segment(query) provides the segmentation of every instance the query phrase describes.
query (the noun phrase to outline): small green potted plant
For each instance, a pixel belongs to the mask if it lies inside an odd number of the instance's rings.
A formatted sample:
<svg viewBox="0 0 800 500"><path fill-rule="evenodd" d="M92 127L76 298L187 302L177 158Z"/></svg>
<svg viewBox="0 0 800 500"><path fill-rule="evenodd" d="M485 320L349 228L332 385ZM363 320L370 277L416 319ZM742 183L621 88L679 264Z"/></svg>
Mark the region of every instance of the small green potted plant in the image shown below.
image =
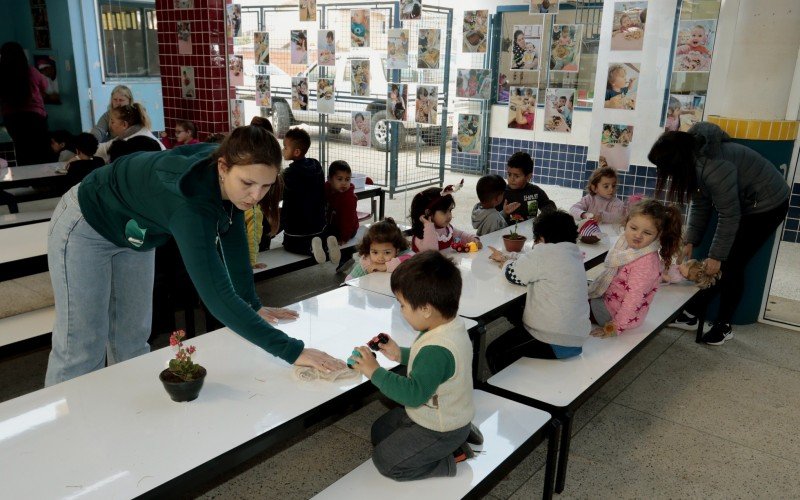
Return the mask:
<svg viewBox="0 0 800 500"><path fill-rule="evenodd" d="M205 368L193 362L191 357L196 351L195 346L184 346L182 341L186 333L182 330L178 330L170 336L170 346L175 347L177 351L174 359L169 360L169 367L160 373L159 378L173 401L180 402L192 401L198 397L207 373Z"/></svg>
<svg viewBox="0 0 800 500"><path fill-rule="evenodd" d="M509 234L503 236L503 241L506 251L511 252L520 252L525 244L526 237L518 233L517 229L517 225L520 221L524 220L522 216L518 214L511 215L512 221L515 221L514 225Z"/></svg>

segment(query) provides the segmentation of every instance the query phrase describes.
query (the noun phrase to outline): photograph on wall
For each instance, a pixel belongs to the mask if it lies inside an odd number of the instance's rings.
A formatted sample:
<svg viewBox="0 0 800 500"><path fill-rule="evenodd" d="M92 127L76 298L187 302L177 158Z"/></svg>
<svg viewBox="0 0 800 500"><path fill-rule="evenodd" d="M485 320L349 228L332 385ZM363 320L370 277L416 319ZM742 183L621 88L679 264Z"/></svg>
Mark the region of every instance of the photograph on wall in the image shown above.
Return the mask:
<svg viewBox="0 0 800 500"><path fill-rule="evenodd" d="M269 32L253 32L254 54L254 63L256 66L269 65L270 61L269 60Z"/></svg>
<svg viewBox="0 0 800 500"><path fill-rule="evenodd" d="M405 121L407 118L408 88L407 84L401 83L389 83L388 86L386 110L387 120L394 120Z"/></svg>
<svg viewBox="0 0 800 500"><path fill-rule="evenodd" d="M406 69L409 67L408 62L409 35L409 29L388 29L387 54L386 69Z"/></svg>
<svg viewBox="0 0 800 500"><path fill-rule="evenodd" d="M529 0L529 14L557 14L559 11L559 0Z"/></svg>
<svg viewBox="0 0 800 500"><path fill-rule="evenodd" d="M545 92L544 117L544 130L552 132L563 132L567 133L571 132L574 103L575 89L571 88L547 88Z"/></svg>
<svg viewBox="0 0 800 500"><path fill-rule="evenodd" d="M229 61L229 82L230 86L244 86L244 72L243 55L231 55Z"/></svg>
<svg viewBox="0 0 800 500"><path fill-rule="evenodd" d="M360 47L370 47L370 9L354 9L350 11L351 23L350 22L351 39L351 47L357 48Z"/></svg>
<svg viewBox="0 0 800 500"><path fill-rule="evenodd" d="M616 124L603 124L599 161L599 167L607 166L622 171L627 171L630 165L631 145L633 137L633 126Z"/></svg>
<svg viewBox="0 0 800 500"><path fill-rule="evenodd" d="M610 46L611 50L632 51L641 51L643 45L647 5L647 1L635 1L631 2L623 1L614 4L614 13L612 35Z"/></svg>
<svg viewBox="0 0 800 500"><path fill-rule="evenodd" d="M191 55L193 51L192 49L191 34L191 23L178 21L177 24L178 53L182 55Z"/></svg>
<svg viewBox="0 0 800 500"><path fill-rule="evenodd" d="M181 83L182 97L189 99L196 99L195 81L194 68L191 66L181 66Z"/></svg>
<svg viewBox="0 0 800 500"><path fill-rule="evenodd" d="M320 66L333 67L335 66L335 53L336 49L335 40L335 30L318 30L318 37L317 45L318 49L318 63Z"/></svg>
<svg viewBox="0 0 800 500"><path fill-rule="evenodd" d="M510 94L510 84L507 77L504 73L500 73L498 77L497 100L498 104L504 103L508 103L509 98Z"/></svg>
<svg viewBox="0 0 800 500"><path fill-rule="evenodd" d="M511 45L511 70L532 71L539 69L543 29L543 25L513 25L513 42Z"/></svg>
<svg viewBox="0 0 800 500"><path fill-rule="evenodd" d="M550 70L554 71L575 72L579 72L580 52L580 48L583 36L583 25L577 24L564 24L562 25L553 25L552 38L550 54Z"/></svg>
<svg viewBox="0 0 800 500"><path fill-rule="evenodd" d="M533 130L535 119L538 89L531 87L520 87L512 86L510 89L510 95L509 99L507 128L511 128L527 130Z"/></svg>
<svg viewBox="0 0 800 500"><path fill-rule="evenodd" d="M418 69L438 69L440 64L441 29L419 29L418 36Z"/></svg>
<svg viewBox="0 0 800 500"><path fill-rule="evenodd" d="M175 0L174 3L174 8L177 9L190 9L194 8L194 4L193 0Z"/></svg>
<svg viewBox="0 0 800 500"><path fill-rule="evenodd" d="M421 19L422 9L422 0L400 0L400 20L417 20Z"/></svg>
<svg viewBox="0 0 800 500"><path fill-rule="evenodd" d="M299 21L304 22L308 21L313 22L317 20L317 4L316 0L299 0Z"/></svg>
<svg viewBox="0 0 800 500"><path fill-rule="evenodd" d="M702 121L706 97L701 95L693 94L670 94L665 123L665 131L687 131L696 123Z"/></svg>
<svg viewBox="0 0 800 500"><path fill-rule="evenodd" d="M256 89L256 95L255 93L256 104L261 107L270 108L272 107L270 80L270 75L255 75Z"/></svg>
<svg viewBox="0 0 800 500"><path fill-rule="evenodd" d="M476 114L461 114L458 116L457 139L457 148L458 152L470 154L480 154L481 142L481 136L480 132L481 122L480 115Z"/></svg>
<svg viewBox="0 0 800 500"><path fill-rule="evenodd" d="M370 64L368 60L353 59L355 60L351 60L351 94L354 96L370 96Z"/></svg>
<svg viewBox="0 0 800 500"><path fill-rule="evenodd" d="M355 146L370 147L371 145L371 113L364 111L353 111L351 114L351 145Z"/></svg>
<svg viewBox="0 0 800 500"><path fill-rule="evenodd" d="M60 94L57 76L57 66L56 59L51 55L33 54L33 65L45 78L47 82L47 87L43 95L43 99L46 104L61 104Z"/></svg>
<svg viewBox="0 0 800 500"><path fill-rule="evenodd" d="M308 62L308 49L307 34L306 30L291 30L290 37L291 41L290 48L291 57L290 58L291 64L299 64L306 65Z"/></svg>
<svg viewBox="0 0 800 500"><path fill-rule="evenodd" d="M679 72L706 72L710 71L712 60L712 55L716 32L716 20L683 20L679 22L676 45L673 70Z"/></svg>
<svg viewBox="0 0 800 500"><path fill-rule="evenodd" d="M438 113L438 88L434 85L419 85L417 88L415 104L415 122L425 124L433 124L437 123Z"/></svg>
<svg viewBox="0 0 800 500"><path fill-rule="evenodd" d="M488 10L469 10L464 12L462 36L462 53L485 53L487 50L488 24Z"/></svg>
<svg viewBox="0 0 800 500"><path fill-rule="evenodd" d="M291 81L292 83L292 110L308 110L309 97L308 82L307 77L292 77Z"/></svg>
<svg viewBox="0 0 800 500"><path fill-rule="evenodd" d="M237 4L230 4L226 6L226 21L227 37L237 37L241 36L241 5Z"/></svg>
<svg viewBox="0 0 800 500"><path fill-rule="evenodd" d="M492 83L491 70L487 69L457 69L456 97L476 99L490 99L491 95L491 87Z"/></svg>
<svg viewBox="0 0 800 500"><path fill-rule="evenodd" d="M334 114L334 97L335 95L334 78L320 78L317 82L317 111L321 114Z"/></svg>
<svg viewBox="0 0 800 500"><path fill-rule="evenodd" d="M225 68L226 64L225 58L221 53L220 44L216 43L210 43L209 46L209 52L211 61L211 65L217 67L221 68Z"/></svg>
<svg viewBox="0 0 800 500"><path fill-rule="evenodd" d="M245 123L245 116L244 101L240 99L234 99L230 101L231 111L231 124L232 128L243 126Z"/></svg>
<svg viewBox="0 0 800 500"><path fill-rule="evenodd" d="M609 63L607 78L607 84L604 107L608 109L616 109L635 110L640 66L638 63Z"/></svg>
<svg viewBox="0 0 800 500"><path fill-rule="evenodd" d="M34 45L36 49L51 49L51 42L49 20L46 3L42 0L31 0L30 4L32 19L32 23L34 38Z"/></svg>

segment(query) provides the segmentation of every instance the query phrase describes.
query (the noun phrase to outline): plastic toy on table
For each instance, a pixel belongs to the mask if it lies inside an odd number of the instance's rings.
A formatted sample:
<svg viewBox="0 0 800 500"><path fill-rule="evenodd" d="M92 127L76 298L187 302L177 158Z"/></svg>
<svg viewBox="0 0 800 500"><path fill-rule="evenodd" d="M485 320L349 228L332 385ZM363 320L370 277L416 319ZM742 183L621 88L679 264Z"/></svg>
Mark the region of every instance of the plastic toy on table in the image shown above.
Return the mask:
<svg viewBox="0 0 800 500"><path fill-rule="evenodd" d="M388 343L390 337L385 333L380 333L367 343L367 345L371 350L376 351L380 351L380 345Z"/></svg>
<svg viewBox="0 0 800 500"><path fill-rule="evenodd" d="M464 243L458 239L451 244L451 248L457 252L461 253L465 253L476 252L480 249L476 242L472 242Z"/></svg>

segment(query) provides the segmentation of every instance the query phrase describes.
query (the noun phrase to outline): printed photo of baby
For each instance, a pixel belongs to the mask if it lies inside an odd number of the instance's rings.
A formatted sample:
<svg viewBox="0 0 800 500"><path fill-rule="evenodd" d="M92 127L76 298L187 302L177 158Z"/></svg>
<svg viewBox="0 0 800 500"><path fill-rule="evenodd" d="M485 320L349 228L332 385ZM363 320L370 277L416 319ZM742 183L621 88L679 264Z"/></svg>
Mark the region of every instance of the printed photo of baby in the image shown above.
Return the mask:
<svg viewBox="0 0 800 500"><path fill-rule="evenodd" d="M422 4L421 0L401 0L400 5L400 20L417 20L421 19L422 8Z"/></svg>
<svg viewBox="0 0 800 500"><path fill-rule="evenodd" d="M476 114L460 114L458 118L457 139L457 148L458 152L470 154L480 154L480 150L481 146L480 142L480 115Z"/></svg>
<svg viewBox="0 0 800 500"><path fill-rule="evenodd" d="M638 63L610 63L608 71L607 84L604 107L608 109L615 109L634 110L636 105L636 99L640 66Z"/></svg>
<svg viewBox="0 0 800 500"><path fill-rule="evenodd" d="M354 9L350 11L351 22L350 24L351 44L351 48L370 47L370 9Z"/></svg>
<svg viewBox="0 0 800 500"><path fill-rule="evenodd" d="M418 36L418 69L438 69L440 62L440 45L441 41L440 37L441 29L419 29Z"/></svg>
<svg viewBox="0 0 800 500"><path fill-rule="evenodd" d="M614 20L611 43L611 50L619 50L623 51L642 50L644 38L647 9L647 1L635 1L633 2L618 2L614 4Z"/></svg>
<svg viewBox="0 0 800 500"><path fill-rule="evenodd" d="M575 89L569 88L547 88L545 92L544 123L544 131L555 132L570 133L572 128L572 123Z"/></svg>
<svg viewBox="0 0 800 500"><path fill-rule="evenodd" d="M269 32L253 32L254 48L254 63L256 66L265 65L269 65Z"/></svg>
<svg viewBox="0 0 800 500"><path fill-rule="evenodd" d="M255 79L256 81L256 102L258 106L266 108L271 108L271 100L270 76L266 75L256 75Z"/></svg>
<svg viewBox="0 0 800 500"><path fill-rule="evenodd" d="M684 20L679 22L679 28L677 37L673 70L679 72L709 72L712 62L712 55L716 30L716 20Z"/></svg>
<svg viewBox="0 0 800 500"><path fill-rule="evenodd" d="M241 36L241 5L237 4L230 4L226 6L226 25L227 35L229 38L233 38Z"/></svg>
<svg viewBox="0 0 800 500"><path fill-rule="evenodd" d="M633 126L616 124L603 124L601 139L600 156L608 167L621 171L627 171L630 165L631 145L633 137Z"/></svg>
<svg viewBox="0 0 800 500"><path fill-rule="evenodd" d="M695 124L703 119L703 115L705 103L705 96L693 94L670 94L664 131L688 131Z"/></svg>
<svg viewBox="0 0 800 500"><path fill-rule="evenodd" d="M510 96L508 110L508 122L507 127L516 129L533 130L537 103L538 89L530 87L516 87L512 86L510 89Z"/></svg>
<svg viewBox="0 0 800 500"><path fill-rule="evenodd" d="M579 24L572 24L558 25L554 24L551 37L550 66L551 71L579 72L580 51L583 35L583 25Z"/></svg>
<svg viewBox="0 0 800 500"><path fill-rule="evenodd" d="M433 85L428 86L420 85L417 88L415 104L415 121L418 123L429 124L433 124L437 123L438 104L438 91L437 87Z"/></svg>
<svg viewBox="0 0 800 500"><path fill-rule="evenodd" d="M510 47L511 55L511 70L534 71L539 69L543 26L541 25L513 25L513 42Z"/></svg>
<svg viewBox="0 0 800 500"><path fill-rule="evenodd" d="M306 65L308 61L307 54L308 49L307 38L307 34L306 30L291 30L290 36L291 38L291 64L299 64Z"/></svg>
<svg viewBox="0 0 800 500"><path fill-rule="evenodd" d="M386 69L408 69L408 63L409 35L409 29L388 29Z"/></svg>
<svg viewBox="0 0 800 500"><path fill-rule="evenodd" d="M230 101L231 113L231 127L234 128L239 127L244 125L245 113L244 105L244 101L239 99L234 99Z"/></svg>
<svg viewBox="0 0 800 500"><path fill-rule="evenodd" d="M407 118L407 112L408 90L407 84L399 83L390 83L388 86L386 112L387 116L387 120L392 120L405 121Z"/></svg>
<svg viewBox="0 0 800 500"><path fill-rule="evenodd" d="M316 0L299 0L299 21L304 22L310 21L312 22L317 20L317 9Z"/></svg>
<svg viewBox="0 0 800 500"><path fill-rule="evenodd" d="M292 109L297 110L307 110L308 108L309 95L308 88L308 79L305 77L292 77Z"/></svg>
<svg viewBox="0 0 800 500"><path fill-rule="evenodd" d="M353 59L355 60L351 60L351 94L354 96L366 96L370 95L370 64L369 60Z"/></svg>
<svg viewBox="0 0 800 500"><path fill-rule="evenodd" d="M320 78L317 82L317 111L321 114L334 114L334 80L331 78Z"/></svg>
<svg viewBox="0 0 800 500"><path fill-rule="evenodd" d="M190 99L195 99L196 97L195 85L194 68L191 66L181 66L181 82L182 94L183 98Z"/></svg>
<svg viewBox="0 0 800 500"><path fill-rule="evenodd" d="M529 0L529 14L557 14L559 11L559 0Z"/></svg>
<svg viewBox="0 0 800 500"><path fill-rule="evenodd" d="M490 99L491 95L491 70L487 69L457 69L456 92L457 97L477 99Z"/></svg>
<svg viewBox="0 0 800 500"><path fill-rule="evenodd" d="M177 24L178 48L178 53L182 55L191 55L193 52L192 47L190 22L178 22Z"/></svg>
<svg viewBox="0 0 800 500"><path fill-rule="evenodd" d="M318 63L320 66L335 67L335 32L332 30L318 30L318 40L317 44L318 48Z"/></svg>
<svg viewBox="0 0 800 500"><path fill-rule="evenodd" d="M370 147L371 145L371 113L364 111L353 111L351 114L351 146Z"/></svg>
<svg viewBox="0 0 800 500"><path fill-rule="evenodd" d="M244 85L243 56L241 55L231 55L229 59L229 81L231 86L240 86Z"/></svg>

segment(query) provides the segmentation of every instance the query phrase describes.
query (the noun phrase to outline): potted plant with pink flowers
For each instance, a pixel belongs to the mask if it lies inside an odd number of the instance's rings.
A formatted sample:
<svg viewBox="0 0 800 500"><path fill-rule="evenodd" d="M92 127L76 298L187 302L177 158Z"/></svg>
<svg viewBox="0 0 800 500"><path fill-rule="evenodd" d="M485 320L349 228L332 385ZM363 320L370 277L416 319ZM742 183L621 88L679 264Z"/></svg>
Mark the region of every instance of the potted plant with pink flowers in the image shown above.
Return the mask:
<svg viewBox="0 0 800 500"><path fill-rule="evenodd" d="M169 367L160 373L159 378L173 401L180 402L192 401L198 397L207 373L205 368L193 362L191 357L196 351L195 346L184 346L182 341L185 336L184 330L178 330L171 335L169 345L177 349L175 357L169 361Z"/></svg>
<svg viewBox="0 0 800 500"><path fill-rule="evenodd" d="M525 236L521 235L517 232L517 224L524 219L521 215L515 214L510 217L515 223L509 234L503 236L503 241L506 251L511 252L520 252L525 244L526 238Z"/></svg>

